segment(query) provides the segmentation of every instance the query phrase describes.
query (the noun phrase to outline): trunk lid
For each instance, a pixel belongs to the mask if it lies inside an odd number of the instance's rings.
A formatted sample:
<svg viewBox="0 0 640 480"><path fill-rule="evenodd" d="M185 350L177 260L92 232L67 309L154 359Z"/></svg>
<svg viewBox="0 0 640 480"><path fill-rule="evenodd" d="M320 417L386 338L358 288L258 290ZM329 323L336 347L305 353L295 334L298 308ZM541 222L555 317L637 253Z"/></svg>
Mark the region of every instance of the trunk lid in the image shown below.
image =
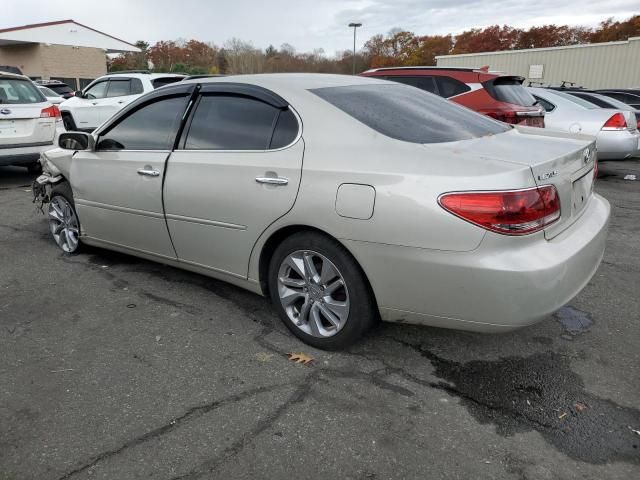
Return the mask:
<svg viewBox="0 0 640 480"><path fill-rule="evenodd" d="M49 103L37 103L33 104L0 104L0 147L4 146L6 148L25 144L40 143L52 141L55 135L55 118L40 118L42 110L50 105Z"/></svg>
<svg viewBox="0 0 640 480"><path fill-rule="evenodd" d="M580 217L592 195L594 179L593 172L596 156L595 138L589 136L556 132L538 128L516 126L512 131L502 134L465 141L475 154L529 167L536 186L552 185L557 189L561 204L561 218L544 229L545 238L551 239L567 228Z"/></svg>

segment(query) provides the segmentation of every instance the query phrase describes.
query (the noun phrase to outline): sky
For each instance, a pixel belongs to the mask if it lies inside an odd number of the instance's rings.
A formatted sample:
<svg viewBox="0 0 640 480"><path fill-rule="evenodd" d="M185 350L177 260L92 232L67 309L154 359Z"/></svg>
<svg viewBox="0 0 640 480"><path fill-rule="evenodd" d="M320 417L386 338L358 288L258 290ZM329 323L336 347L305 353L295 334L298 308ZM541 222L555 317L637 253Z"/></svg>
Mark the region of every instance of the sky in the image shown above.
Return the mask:
<svg viewBox="0 0 640 480"><path fill-rule="evenodd" d="M385 34L392 29L399 28L423 35L458 33L468 29L496 24L527 27L549 23L594 26L610 16L620 21L640 12L639 0L565 0L561 4L555 0L456 0L263 0L111 0L94 5L86 0L0 0L3 8L0 17L0 28L72 18L81 23L132 43L140 39L153 43L159 40L192 39L223 45L228 39L235 37L252 43L255 47L264 48L271 44L277 47L287 42L301 52L323 49L329 56L353 46L353 30L346 26L351 22L363 23L357 34L357 49L374 34Z"/></svg>

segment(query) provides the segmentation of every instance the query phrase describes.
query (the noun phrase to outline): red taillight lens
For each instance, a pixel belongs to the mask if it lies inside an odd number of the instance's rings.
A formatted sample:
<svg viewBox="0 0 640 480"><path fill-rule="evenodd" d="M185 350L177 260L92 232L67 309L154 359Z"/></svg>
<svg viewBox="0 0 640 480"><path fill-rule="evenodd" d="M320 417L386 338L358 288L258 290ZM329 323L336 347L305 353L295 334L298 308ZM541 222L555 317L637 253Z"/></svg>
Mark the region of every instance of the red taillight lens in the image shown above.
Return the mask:
<svg viewBox="0 0 640 480"><path fill-rule="evenodd" d="M486 115L503 122L511 124L516 124L521 120L517 118L516 112L512 111L490 111L485 113Z"/></svg>
<svg viewBox="0 0 640 480"><path fill-rule="evenodd" d="M51 106L41 110L40 118L60 118L61 114L57 106L53 105Z"/></svg>
<svg viewBox="0 0 640 480"><path fill-rule="evenodd" d="M601 130L622 130L627 128L626 119L622 113L616 113L607 120L603 126Z"/></svg>
<svg viewBox="0 0 640 480"><path fill-rule="evenodd" d="M521 235L528 234L538 231L560 219L560 201L556 187L549 185L522 190L483 192L455 192L441 195L438 202L444 209L461 218L488 230L509 235Z"/></svg>

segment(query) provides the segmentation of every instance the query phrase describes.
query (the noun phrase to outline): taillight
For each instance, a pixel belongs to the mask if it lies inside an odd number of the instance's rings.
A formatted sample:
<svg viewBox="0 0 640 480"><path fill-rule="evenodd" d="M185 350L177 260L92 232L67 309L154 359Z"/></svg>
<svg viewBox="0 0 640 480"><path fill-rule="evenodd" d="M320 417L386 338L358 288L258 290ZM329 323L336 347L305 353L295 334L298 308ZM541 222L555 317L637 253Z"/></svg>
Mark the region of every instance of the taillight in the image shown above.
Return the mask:
<svg viewBox="0 0 640 480"><path fill-rule="evenodd" d="M491 117L497 120L510 124L516 124L521 120L519 120L515 111L493 111L489 112L485 112L486 115Z"/></svg>
<svg viewBox="0 0 640 480"><path fill-rule="evenodd" d="M441 195L438 200L439 204L447 211L467 221L493 232L510 235L522 235L536 232L557 221L560 217L560 200L555 186L551 185L520 190L478 192L454 192Z"/></svg>
<svg viewBox="0 0 640 480"><path fill-rule="evenodd" d="M623 130L627 128L626 119L622 113L616 113L607 120L603 126L601 130Z"/></svg>
<svg viewBox="0 0 640 480"><path fill-rule="evenodd" d="M57 106L53 105L51 106L41 110L40 118L60 118L61 114Z"/></svg>

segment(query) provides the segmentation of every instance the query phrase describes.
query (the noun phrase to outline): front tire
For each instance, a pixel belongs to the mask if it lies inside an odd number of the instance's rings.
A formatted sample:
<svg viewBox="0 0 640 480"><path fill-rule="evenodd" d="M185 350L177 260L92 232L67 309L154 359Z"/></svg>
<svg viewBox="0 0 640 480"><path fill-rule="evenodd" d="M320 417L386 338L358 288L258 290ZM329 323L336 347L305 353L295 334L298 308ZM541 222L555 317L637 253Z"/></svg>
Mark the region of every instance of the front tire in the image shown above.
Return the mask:
<svg viewBox="0 0 640 480"><path fill-rule="evenodd" d="M77 253L80 247L80 223L75 208L72 191L68 181L52 187L48 211L49 227L54 240L59 247L66 253L72 254Z"/></svg>
<svg viewBox="0 0 640 480"><path fill-rule="evenodd" d="M314 232L301 232L285 239L276 249L270 261L268 284L271 298L282 320L292 333L306 343L317 348L330 350L343 349L359 340L378 318L378 311L364 274L355 260L342 245L330 237Z"/></svg>

